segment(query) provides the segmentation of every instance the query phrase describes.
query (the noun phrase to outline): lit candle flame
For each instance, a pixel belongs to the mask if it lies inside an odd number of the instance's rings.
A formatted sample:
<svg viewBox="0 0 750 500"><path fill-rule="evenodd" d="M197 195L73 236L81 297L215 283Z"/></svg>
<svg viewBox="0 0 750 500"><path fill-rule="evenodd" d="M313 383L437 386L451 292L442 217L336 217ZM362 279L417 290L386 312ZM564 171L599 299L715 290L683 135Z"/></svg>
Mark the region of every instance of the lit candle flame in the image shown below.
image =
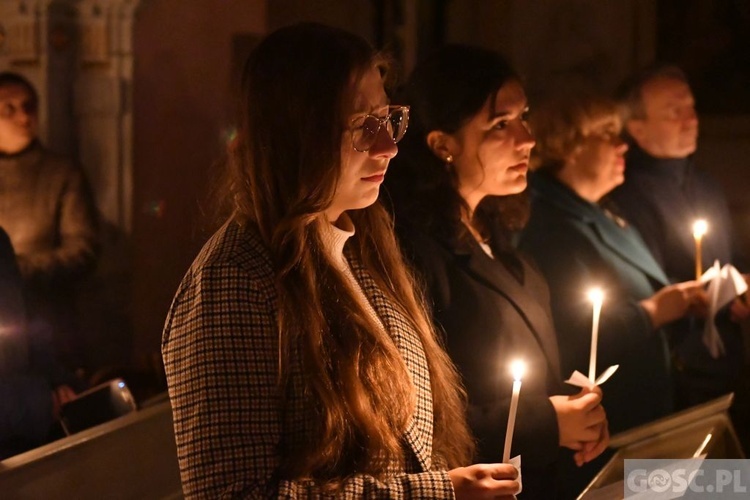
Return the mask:
<svg viewBox="0 0 750 500"><path fill-rule="evenodd" d="M604 291L600 288L593 288L587 292L588 298L592 303L597 304L602 304L604 297Z"/></svg>
<svg viewBox="0 0 750 500"><path fill-rule="evenodd" d="M526 370L526 364L520 360L516 360L511 363L511 367L510 367L512 375L515 381L520 381L524 375Z"/></svg>
<svg viewBox="0 0 750 500"><path fill-rule="evenodd" d="M693 227L693 232L694 238L699 239L703 237L707 233L708 229L708 225L705 219L699 219L694 222Z"/></svg>

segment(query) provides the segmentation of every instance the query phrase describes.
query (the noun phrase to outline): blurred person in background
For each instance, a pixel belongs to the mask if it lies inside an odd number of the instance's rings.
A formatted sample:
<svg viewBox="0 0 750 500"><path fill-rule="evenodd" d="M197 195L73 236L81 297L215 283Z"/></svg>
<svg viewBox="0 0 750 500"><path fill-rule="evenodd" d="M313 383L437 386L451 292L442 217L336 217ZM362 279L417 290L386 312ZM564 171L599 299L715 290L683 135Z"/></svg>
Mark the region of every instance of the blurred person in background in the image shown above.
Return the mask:
<svg viewBox="0 0 750 500"><path fill-rule="evenodd" d="M552 291L552 309L558 330L564 372L585 371L588 365L591 341L592 306L585 295L591 287L600 287L605 293L599 328L597 366L602 369L619 363L620 369L606 384L606 403L610 409L610 428L616 433L674 412L673 383L665 326L689 314L693 305L699 306L705 299L700 283L693 281L672 285L634 228L620 216L606 195L624 180L626 146L620 137L621 123L614 100L590 94L560 94L552 97L536 109L531 122L538 141L535 153L537 165L531 181L532 191L531 219L520 237L520 248L532 255L546 277ZM632 404L635 393L639 395L638 404ZM646 383L649 391L641 390Z"/></svg>
<svg viewBox="0 0 750 500"><path fill-rule="evenodd" d="M56 424L61 406L75 397L72 387L76 384L74 377L63 369L56 360L50 348L48 335L41 324L27 321L22 291L22 282L8 235L0 227L0 460L41 445L59 435L59 428Z"/></svg>
<svg viewBox="0 0 750 500"><path fill-rule="evenodd" d="M608 411L611 432L615 433L653 421L674 412L674 387L665 327L690 314L691 310L704 304L705 296L699 283L695 281L672 285L635 230L608 201L607 194L624 180L626 146L620 137L621 123L614 100L590 94L561 92L535 107L530 123L538 142L532 159L535 166L531 179L531 217L520 238L519 248L533 257L550 285L551 307L557 331L563 373L586 372L589 367L593 316L587 292L595 286L605 291L598 332L597 375L611 365L619 365L619 369L604 385L604 404ZM600 460L592 464L591 477L606 463ZM570 492L578 494L587 484L582 480Z"/></svg>
<svg viewBox="0 0 750 500"><path fill-rule="evenodd" d="M82 368L86 363L85 346L77 325L75 291L82 277L93 268L98 252L98 229L97 214L92 194L83 171L69 161L53 154L44 148L38 138L38 96L30 82L22 76L12 72L1 72L0 77L0 226L4 228L10 238L22 279L28 316L36 322L44 323L51 332L54 351L64 365L72 370Z"/></svg>
<svg viewBox="0 0 750 500"><path fill-rule="evenodd" d="M695 243L691 227L696 219L705 219L709 226L707 235L702 238L702 268L705 272L717 259L721 265L732 264L742 272L747 272L746 256L736 248L728 202L722 188L709 171L714 165L698 166L693 156L698 146L699 122L692 91L685 73L677 66L657 64L635 74L623 83L618 93L624 125L624 135L629 145L624 183L612 192L612 198L629 222L638 229L646 245L673 282L689 280L695 277ZM670 338L676 384L676 404L678 409L696 405L730 392L737 393L731 413L746 449L750 446L750 366L745 359L747 346L740 327L750 316L750 307L745 299L738 298L716 315L716 325L725 349L717 358L712 357L703 342L704 319L696 318Z"/></svg>

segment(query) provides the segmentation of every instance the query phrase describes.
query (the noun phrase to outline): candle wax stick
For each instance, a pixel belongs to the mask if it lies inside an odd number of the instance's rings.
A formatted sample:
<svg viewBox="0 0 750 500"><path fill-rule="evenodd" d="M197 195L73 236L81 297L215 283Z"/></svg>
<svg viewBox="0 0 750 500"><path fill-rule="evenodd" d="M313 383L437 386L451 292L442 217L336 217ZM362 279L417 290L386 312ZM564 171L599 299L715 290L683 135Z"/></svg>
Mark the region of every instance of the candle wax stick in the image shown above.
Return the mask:
<svg viewBox="0 0 750 500"><path fill-rule="evenodd" d="M592 328L592 336L590 357L589 370L589 380L593 383L596 378L596 364L598 341L598 334L600 314L601 307L601 303L594 304Z"/></svg>
<svg viewBox="0 0 750 500"><path fill-rule="evenodd" d="M703 219L697 219L693 225L693 235L695 242L696 253L695 254L695 262L696 280L700 280L702 273L702 239L708 229L707 222Z"/></svg>
<svg viewBox="0 0 750 500"><path fill-rule="evenodd" d="M702 273L702 237L698 236L695 239L696 252L695 255L695 260L696 280L700 280Z"/></svg>
<svg viewBox="0 0 750 500"><path fill-rule="evenodd" d="M503 456L503 463L508 463L510 459L511 448L516 416L521 384L521 380L514 380L511 402L510 406L508 424L507 424L505 440Z"/></svg>
<svg viewBox="0 0 750 500"><path fill-rule="evenodd" d="M600 315L603 299L603 293L599 288L593 289L589 292L589 299L592 301L593 309L591 344L589 370L588 378L592 384L596 379L596 366L598 342L598 336Z"/></svg>

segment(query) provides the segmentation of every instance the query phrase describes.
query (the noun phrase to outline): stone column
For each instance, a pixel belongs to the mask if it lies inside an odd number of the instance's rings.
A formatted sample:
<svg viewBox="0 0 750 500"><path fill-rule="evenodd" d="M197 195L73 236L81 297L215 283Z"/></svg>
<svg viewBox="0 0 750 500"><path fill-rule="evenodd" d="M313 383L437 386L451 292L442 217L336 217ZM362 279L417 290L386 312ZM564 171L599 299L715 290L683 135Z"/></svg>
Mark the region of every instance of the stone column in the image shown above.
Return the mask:
<svg viewBox="0 0 750 500"><path fill-rule="evenodd" d="M102 215L106 221L129 233L131 228L132 168L132 22L139 0L79 0L73 2L76 11L79 37L78 64L74 89L74 109L78 132L79 156L82 163L88 167Z"/></svg>

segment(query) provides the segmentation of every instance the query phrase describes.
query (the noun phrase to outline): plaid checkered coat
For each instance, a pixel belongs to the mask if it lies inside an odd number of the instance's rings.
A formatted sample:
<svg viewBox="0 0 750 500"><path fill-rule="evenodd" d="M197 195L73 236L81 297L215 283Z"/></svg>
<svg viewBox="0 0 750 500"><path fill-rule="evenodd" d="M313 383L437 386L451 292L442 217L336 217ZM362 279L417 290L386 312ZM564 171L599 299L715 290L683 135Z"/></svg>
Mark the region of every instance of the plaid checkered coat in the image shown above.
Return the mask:
<svg viewBox="0 0 750 500"><path fill-rule="evenodd" d="M168 315L163 336L162 349L172 406L179 464L184 493L188 498L317 498L323 496L314 483L279 477L278 469L281 453L293 453L312 431L305 412L302 377L299 365L292 369L285 411L281 411L277 382L279 347L278 343L276 293L270 256L255 228L228 222L207 243L183 279ZM428 368L420 340L407 321L388 301L365 270L355 262L351 262L352 272L402 354L417 392L416 410L404 435L406 466L393 464L385 481L359 474L346 483L343 496L349 498L454 498L452 485L440 459L432 455L432 403Z"/></svg>

